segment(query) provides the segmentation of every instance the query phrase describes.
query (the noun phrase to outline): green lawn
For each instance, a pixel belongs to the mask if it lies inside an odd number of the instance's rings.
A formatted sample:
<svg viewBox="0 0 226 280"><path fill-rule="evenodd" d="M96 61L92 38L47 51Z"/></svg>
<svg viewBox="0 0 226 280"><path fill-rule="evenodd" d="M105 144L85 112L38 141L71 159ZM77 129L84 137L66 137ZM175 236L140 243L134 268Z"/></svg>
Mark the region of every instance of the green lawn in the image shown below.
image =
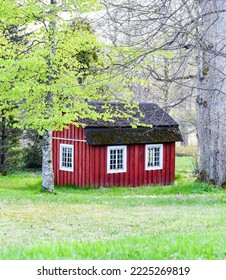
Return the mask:
<svg viewBox="0 0 226 280"><path fill-rule="evenodd" d="M192 157L177 157L176 160L176 170L177 174L179 173L183 173L189 175L191 175L193 170L193 164Z"/></svg>
<svg viewBox="0 0 226 280"><path fill-rule="evenodd" d="M192 183L195 179L191 177L192 168L189 162L189 158L177 158L177 179L174 185L166 186L131 188L92 189L62 188L56 187L56 196L40 192L41 180L40 173L24 172L0 178L0 259L226 259L226 214L225 207L226 201L225 190L200 183Z"/></svg>

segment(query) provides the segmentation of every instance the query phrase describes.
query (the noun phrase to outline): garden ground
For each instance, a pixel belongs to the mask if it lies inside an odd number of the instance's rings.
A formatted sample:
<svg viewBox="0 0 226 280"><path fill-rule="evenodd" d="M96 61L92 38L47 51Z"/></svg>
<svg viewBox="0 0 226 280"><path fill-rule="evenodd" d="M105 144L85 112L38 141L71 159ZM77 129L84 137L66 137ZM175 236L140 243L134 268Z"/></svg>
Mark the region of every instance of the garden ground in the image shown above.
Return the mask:
<svg viewBox="0 0 226 280"><path fill-rule="evenodd" d="M41 193L41 176L39 172L20 172L0 178L0 259L226 259L226 213L225 209L226 197L224 189L200 183L194 183L194 179L191 175L191 163L189 158L181 157L177 159L177 180L172 186L141 187L137 188L81 189L70 187L56 187L56 195L51 195L47 193Z"/></svg>

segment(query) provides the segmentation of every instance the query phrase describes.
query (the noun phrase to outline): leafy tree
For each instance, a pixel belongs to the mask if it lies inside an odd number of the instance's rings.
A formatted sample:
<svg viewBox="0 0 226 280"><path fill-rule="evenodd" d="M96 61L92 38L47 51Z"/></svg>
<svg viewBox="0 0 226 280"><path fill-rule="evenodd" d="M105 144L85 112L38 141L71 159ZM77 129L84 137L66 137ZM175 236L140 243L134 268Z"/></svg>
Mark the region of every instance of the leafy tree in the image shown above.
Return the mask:
<svg viewBox="0 0 226 280"><path fill-rule="evenodd" d="M92 2L74 1L60 1L52 0L48 1L28 0L20 1L0 0L0 11L3 15L0 26L1 42L1 64L0 79L1 83L0 90L0 110L10 108L17 122L17 127L28 129L35 129L43 136L42 155L43 189L53 192L54 188L52 162L52 130L62 129L71 123L79 125L76 120L88 117L94 119L112 117L109 113L98 115L93 108L87 101L108 99L112 98L109 93L98 90L108 84L110 79L117 81L120 77L114 75L108 70L111 62L106 52L98 41L95 34L85 28L77 27L76 20L79 24L78 15L74 13L80 8L84 9L85 5ZM9 22L20 27L23 35L28 43L17 45L10 42L9 37L4 33L5 27ZM129 102L132 98L125 95L120 99ZM124 89L124 84L120 82L121 90ZM97 57L94 52L99 52ZM9 115L6 110L6 118ZM86 57L89 52L89 58ZM75 22L74 28L72 23ZM13 108L10 104L14 104Z"/></svg>
<svg viewBox="0 0 226 280"><path fill-rule="evenodd" d="M19 138L22 133L22 131L14 127L15 121L12 113L12 109L15 105L15 102L11 102L7 101L6 106L0 113L0 174L6 175L8 170L14 165L15 168L15 158L17 157L19 158L20 151L19 146ZM10 55L9 51L6 47L6 42L8 42L10 46L19 48L21 44L26 44L26 41L22 33L21 35L22 27L16 23L8 21L3 26L3 22L0 22L2 32L1 43L1 50L0 57L1 61L6 61L13 57ZM9 89L12 87L13 79L10 82L10 78L7 82L4 80L1 81L1 86L5 92L2 92L3 98L7 90L7 85ZM4 64L1 66L1 70L5 71Z"/></svg>

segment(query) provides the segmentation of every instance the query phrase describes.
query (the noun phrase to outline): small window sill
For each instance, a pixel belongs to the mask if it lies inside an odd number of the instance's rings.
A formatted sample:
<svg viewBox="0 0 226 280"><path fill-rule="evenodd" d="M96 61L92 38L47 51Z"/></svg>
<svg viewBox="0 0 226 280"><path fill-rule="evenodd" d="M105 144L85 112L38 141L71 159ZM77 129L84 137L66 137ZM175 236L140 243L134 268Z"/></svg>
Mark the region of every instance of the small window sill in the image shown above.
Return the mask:
<svg viewBox="0 0 226 280"><path fill-rule="evenodd" d="M116 169L114 170L107 170L107 174L121 173L126 173L127 171L123 169Z"/></svg>

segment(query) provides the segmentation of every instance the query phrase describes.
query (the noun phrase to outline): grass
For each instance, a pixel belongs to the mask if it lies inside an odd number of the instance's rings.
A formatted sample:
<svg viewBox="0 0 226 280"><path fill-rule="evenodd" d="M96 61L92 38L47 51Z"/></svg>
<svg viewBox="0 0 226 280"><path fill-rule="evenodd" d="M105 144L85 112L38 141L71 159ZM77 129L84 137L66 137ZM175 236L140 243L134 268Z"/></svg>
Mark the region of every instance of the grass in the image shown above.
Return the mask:
<svg viewBox="0 0 226 280"><path fill-rule="evenodd" d="M13 174L5 177L0 177L0 259L226 259L226 219L225 208L226 200L225 191L221 188L199 183L193 183L194 179L191 175L192 166L189 162L189 158L177 158L177 179L174 185L163 186L133 188L85 189L56 187L56 196L40 192L41 177L39 172L25 172Z"/></svg>
<svg viewBox="0 0 226 280"><path fill-rule="evenodd" d="M177 157L176 160L176 168L177 174L181 174L185 175L186 174L190 176L192 173L193 172L192 157L185 157L181 156L183 157Z"/></svg>

